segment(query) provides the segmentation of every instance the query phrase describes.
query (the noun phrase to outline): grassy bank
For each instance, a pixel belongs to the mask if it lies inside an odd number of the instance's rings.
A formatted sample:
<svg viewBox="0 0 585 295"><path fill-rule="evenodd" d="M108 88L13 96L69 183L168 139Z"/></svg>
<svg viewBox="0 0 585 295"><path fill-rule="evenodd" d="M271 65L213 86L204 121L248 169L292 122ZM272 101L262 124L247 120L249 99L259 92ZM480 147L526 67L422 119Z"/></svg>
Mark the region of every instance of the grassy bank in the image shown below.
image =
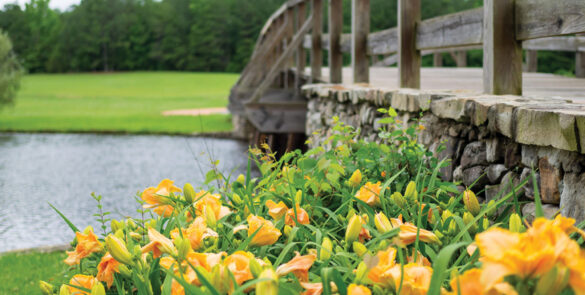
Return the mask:
<svg viewBox="0 0 585 295"><path fill-rule="evenodd" d="M10 254L0 255L0 280L3 284L0 284L0 294L42 294L38 286L39 279L45 280L51 282L50 279L59 280L58 277L63 274L66 266L63 262L66 256L63 251L53 253L39 253L17 254Z"/></svg>
<svg viewBox="0 0 585 295"><path fill-rule="evenodd" d="M186 116L162 116L162 112L168 110L219 107L226 107L230 88L238 78L238 74L193 73L171 72L137 72L135 73L123 73L101 74L97 73L77 74L28 75L23 78L22 85L17 97L16 104L0 110L0 131L20 131L33 132L40 131L71 132L117 132L140 133L182 133L230 131L231 127L229 115L212 115L196 117Z"/></svg>

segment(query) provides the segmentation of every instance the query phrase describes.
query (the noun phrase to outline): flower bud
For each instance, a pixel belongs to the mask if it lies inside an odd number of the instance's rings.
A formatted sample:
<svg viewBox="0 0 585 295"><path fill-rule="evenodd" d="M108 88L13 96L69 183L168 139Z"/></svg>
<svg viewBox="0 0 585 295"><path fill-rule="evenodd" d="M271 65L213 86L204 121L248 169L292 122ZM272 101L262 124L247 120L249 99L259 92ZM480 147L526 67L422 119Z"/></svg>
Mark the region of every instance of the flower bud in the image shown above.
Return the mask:
<svg viewBox="0 0 585 295"><path fill-rule="evenodd" d="M60 288L59 295L69 295L71 294L68 286L64 284Z"/></svg>
<svg viewBox="0 0 585 295"><path fill-rule="evenodd" d="M471 224L472 224L470 228L469 226L469 231L470 233L474 233L477 232L478 226L477 228L477 224L475 224L473 215L472 214L468 212L464 212L463 219L463 221L466 225Z"/></svg>
<svg viewBox="0 0 585 295"><path fill-rule="evenodd" d="M111 231L114 232L115 232L123 228L123 224L117 220L113 219L112 218L111 225Z"/></svg>
<svg viewBox="0 0 585 295"><path fill-rule="evenodd" d="M302 192L301 190L298 190L295 195L295 202L297 205L301 204L302 198L303 193Z"/></svg>
<svg viewBox="0 0 585 295"><path fill-rule="evenodd" d="M102 283L96 281L91 289L91 294L89 295L105 295L105 289Z"/></svg>
<svg viewBox="0 0 585 295"><path fill-rule="evenodd" d="M509 225L509 229L510 231L519 233L524 231L524 226L523 226L521 217L516 213L514 213L510 216Z"/></svg>
<svg viewBox="0 0 585 295"><path fill-rule="evenodd" d="M400 192L396 192L392 194L390 198L392 202L398 206L399 207L404 209L406 206L406 200L402 195Z"/></svg>
<svg viewBox="0 0 585 295"><path fill-rule="evenodd" d="M418 196L418 193L416 189L416 184L414 181L410 181L407 186L404 197L409 200L417 200Z"/></svg>
<svg viewBox="0 0 585 295"><path fill-rule="evenodd" d="M130 265L132 262L132 257L131 253L127 250L126 245L124 241L112 235L108 235L105 240L106 247L114 259L119 262L123 264Z"/></svg>
<svg viewBox="0 0 585 295"><path fill-rule="evenodd" d="M320 260L324 261L329 259L330 258L332 253L332 249L333 245L331 240L327 237L325 237L322 242L321 247L319 254L319 256Z"/></svg>
<svg viewBox="0 0 585 295"><path fill-rule="evenodd" d="M249 268L252 274L255 278L258 278L260 275L262 271L262 267L255 257L251 257L249 261Z"/></svg>
<svg viewBox="0 0 585 295"><path fill-rule="evenodd" d="M536 295L557 294L561 290L565 289L569 283L570 271L564 267L562 268L555 266L549 271L545 274L541 276L536 286L535 293Z"/></svg>
<svg viewBox="0 0 585 295"><path fill-rule="evenodd" d="M87 226L83 231L84 234L89 234L90 232L93 233L94 231L92 226Z"/></svg>
<svg viewBox="0 0 585 295"><path fill-rule="evenodd" d="M497 208L496 207L495 200L491 199L487 204L488 212L487 210L487 215L490 217L494 216L496 212Z"/></svg>
<svg viewBox="0 0 585 295"><path fill-rule="evenodd" d="M355 187L359 186L362 180L362 175L360 170L358 169L356 169L352 174L349 180L349 182L350 186Z"/></svg>
<svg viewBox="0 0 585 295"><path fill-rule="evenodd" d="M189 204L193 203L196 198L196 193L193 187L190 183L186 183L184 186L183 191L185 199Z"/></svg>
<svg viewBox="0 0 585 295"><path fill-rule="evenodd" d="M368 252L368 248L367 250L366 246L359 242L355 241L354 241L352 245L353 247L353 251L359 256L357 257L361 257Z"/></svg>
<svg viewBox="0 0 585 295"><path fill-rule="evenodd" d="M242 199L241 198L238 194L234 193L232 196L232 201L233 201L235 205L240 205L242 203Z"/></svg>
<svg viewBox="0 0 585 295"><path fill-rule="evenodd" d="M471 190L468 189L464 191L463 196L463 200L465 207L473 216L477 216L480 212L480 206L478 200L476 196Z"/></svg>
<svg viewBox="0 0 585 295"><path fill-rule="evenodd" d="M187 255L192 251L190 242L189 240L185 238L184 238L179 237L175 238L174 243L176 247L178 252L178 256L179 260L183 260L186 259Z"/></svg>
<svg viewBox="0 0 585 295"><path fill-rule="evenodd" d="M362 228L362 221L360 216L358 215L353 215L349 221L348 226L346 230L345 237L345 241L348 245L352 243L359 237L360 232Z"/></svg>
<svg viewBox="0 0 585 295"><path fill-rule="evenodd" d="M46 282L41 280L40 282L39 280L39 286L42 292L47 295L52 295L53 293L54 286Z"/></svg>
<svg viewBox="0 0 585 295"><path fill-rule="evenodd" d="M141 241L142 237L143 236L135 232L130 232L129 234L131 238L135 240L136 241Z"/></svg>
<svg viewBox="0 0 585 295"><path fill-rule="evenodd" d="M490 225L490 222L488 218L484 216L482 220L482 228L484 231L488 229Z"/></svg>
<svg viewBox="0 0 585 295"><path fill-rule="evenodd" d="M368 273L368 268L365 262L363 261L361 262L360 262L356 270L356 282L360 283L364 279L365 279Z"/></svg>
<svg viewBox="0 0 585 295"><path fill-rule="evenodd" d="M115 236L120 239L124 239L125 237L123 230L120 229L114 233L114 237Z"/></svg>
<svg viewBox="0 0 585 295"><path fill-rule="evenodd" d="M119 273L128 278L132 276L132 272L130 271L126 265L120 264L119 266L118 264L118 269Z"/></svg>
<svg viewBox="0 0 585 295"><path fill-rule="evenodd" d="M270 279L265 281L259 282L256 286L256 295L278 295L278 277L275 271L271 268L267 268L260 274L259 278L264 279Z"/></svg>
<svg viewBox="0 0 585 295"><path fill-rule="evenodd" d="M386 233L393 229L391 222L389 220L386 215L382 212L376 214L374 219L375 225L377 229L380 233Z"/></svg>
<svg viewBox="0 0 585 295"><path fill-rule="evenodd" d="M285 236L289 237L292 231L292 228L290 226L286 225L284 227L283 233L284 231Z"/></svg>
<svg viewBox="0 0 585 295"><path fill-rule="evenodd" d="M208 226L211 228L216 228L217 222L215 213L209 206L205 206L204 208L204 212L207 226Z"/></svg>
<svg viewBox="0 0 585 295"><path fill-rule="evenodd" d="M448 218L449 218L453 216L453 215L450 210L446 210L444 211L443 212L441 218L444 223Z"/></svg>

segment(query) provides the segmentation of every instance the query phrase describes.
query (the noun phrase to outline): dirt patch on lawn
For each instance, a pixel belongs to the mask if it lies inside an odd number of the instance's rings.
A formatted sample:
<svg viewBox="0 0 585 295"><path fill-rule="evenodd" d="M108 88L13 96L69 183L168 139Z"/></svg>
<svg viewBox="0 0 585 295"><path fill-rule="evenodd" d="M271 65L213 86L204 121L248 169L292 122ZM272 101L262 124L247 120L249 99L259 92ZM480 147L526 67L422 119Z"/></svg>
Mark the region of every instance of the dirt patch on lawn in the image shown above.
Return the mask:
<svg viewBox="0 0 585 295"><path fill-rule="evenodd" d="M221 108L209 108L191 109L187 109L173 110L163 111L162 114L164 116L197 116L202 115L225 114L229 114L228 110L224 107L219 107Z"/></svg>

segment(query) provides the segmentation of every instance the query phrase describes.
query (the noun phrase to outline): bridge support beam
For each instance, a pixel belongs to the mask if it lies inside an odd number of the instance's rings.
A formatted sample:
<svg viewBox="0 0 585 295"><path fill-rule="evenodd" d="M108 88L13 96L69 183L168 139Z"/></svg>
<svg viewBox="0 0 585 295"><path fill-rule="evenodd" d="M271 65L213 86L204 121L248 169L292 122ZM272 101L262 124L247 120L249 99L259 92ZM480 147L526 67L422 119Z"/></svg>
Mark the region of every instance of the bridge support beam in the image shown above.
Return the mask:
<svg viewBox="0 0 585 295"><path fill-rule="evenodd" d="M483 62L484 92L489 94L502 95L508 94L515 95L522 95L522 43L516 39L515 32L515 0L484 0L483 45Z"/></svg>
<svg viewBox="0 0 585 295"><path fill-rule="evenodd" d="M341 51L341 38L343 26L343 0L329 0L329 46L330 46L328 58L329 62L330 78L330 83L342 83L343 55Z"/></svg>
<svg viewBox="0 0 585 295"><path fill-rule="evenodd" d="M399 76L399 87L404 88L411 88L420 89L420 84L421 53L416 46L416 28L421 19L421 11L420 0L398 0L398 32Z"/></svg>
<svg viewBox="0 0 585 295"><path fill-rule="evenodd" d="M323 61L322 41L323 19L323 5L322 0L312 0L312 13L313 17L312 36L311 59L311 73L312 81L315 82L321 80L321 73Z"/></svg>
<svg viewBox="0 0 585 295"><path fill-rule="evenodd" d="M352 67L354 83L369 83L369 71L368 46L368 37L370 30L370 0L352 0L352 47L351 51L352 55Z"/></svg>

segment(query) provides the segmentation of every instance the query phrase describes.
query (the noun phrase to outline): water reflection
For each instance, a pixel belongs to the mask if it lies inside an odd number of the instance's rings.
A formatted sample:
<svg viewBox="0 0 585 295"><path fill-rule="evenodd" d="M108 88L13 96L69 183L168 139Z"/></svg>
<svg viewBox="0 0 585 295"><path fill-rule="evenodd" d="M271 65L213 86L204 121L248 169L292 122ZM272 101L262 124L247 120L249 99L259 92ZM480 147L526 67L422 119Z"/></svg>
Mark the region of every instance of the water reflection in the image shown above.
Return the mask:
<svg viewBox="0 0 585 295"><path fill-rule="evenodd" d="M234 140L169 136L91 135L67 134L0 134L0 252L13 249L68 243L74 236L67 226L46 203L50 202L62 211L73 223L82 228L90 224L98 231L98 225L91 216L97 209L89 193L94 192L103 196L104 209L112 212L115 219L128 214L136 217L137 204L134 199L138 191L156 184L164 178L170 178L181 186L187 181L199 186L205 178L204 174L209 168L209 156L220 161L220 171L225 172L244 173L247 162L246 151L248 145Z"/></svg>

